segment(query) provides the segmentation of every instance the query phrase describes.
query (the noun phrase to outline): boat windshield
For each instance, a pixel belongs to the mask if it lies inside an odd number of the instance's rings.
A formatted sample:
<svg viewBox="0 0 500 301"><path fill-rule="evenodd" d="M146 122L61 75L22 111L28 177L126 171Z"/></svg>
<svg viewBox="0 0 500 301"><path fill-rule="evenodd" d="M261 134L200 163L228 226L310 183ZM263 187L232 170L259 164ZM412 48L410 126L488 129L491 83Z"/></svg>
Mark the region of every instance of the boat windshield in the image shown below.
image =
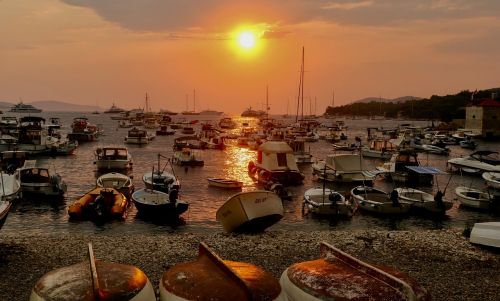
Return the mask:
<svg viewBox="0 0 500 301"><path fill-rule="evenodd" d="M493 165L500 165L500 159L498 156L498 152L484 151L478 151L471 154L472 158L477 160L481 162L487 163Z"/></svg>

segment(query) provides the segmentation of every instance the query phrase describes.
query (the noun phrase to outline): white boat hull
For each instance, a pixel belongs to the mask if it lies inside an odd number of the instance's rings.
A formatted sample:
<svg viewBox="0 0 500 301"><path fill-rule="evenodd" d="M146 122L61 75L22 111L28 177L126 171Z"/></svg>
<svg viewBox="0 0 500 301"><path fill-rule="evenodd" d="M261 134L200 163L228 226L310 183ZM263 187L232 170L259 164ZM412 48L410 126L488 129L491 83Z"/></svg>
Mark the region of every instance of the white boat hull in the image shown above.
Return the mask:
<svg viewBox="0 0 500 301"><path fill-rule="evenodd" d="M442 204L437 204L434 198L431 194L415 189L409 188L395 188L399 195L399 199L409 203L415 208L427 211L433 213L443 213L453 207L453 203L444 199L442 200Z"/></svg>
<svg viewBox="0 0 500 301"><path fill-rule="evenodd" d="M97 169L103 170L108 169L128 169L132 168L132 165L130 160L96 160L95 162Z"/></svg>
<svg viewBox="0 0 500 301"><path fill-rule="evenodd" d="M471 243L500 248L500 222L486 222L484 223L475 223L470 236L470 241Z"/></svg>
<svg viewBox="0 0 500 301"><path fill-rule="evenodd" d="M211 186L212 186L220 188L229 189L241 189L243 185L244 184L240 181L225 179L209 178L207 179L210 187Z"/></svg>
<svg viewBox="0 0 500 301"><path fill-rule="evenodd" d="M500 172L486 172L482 174L483 179L486 181L487 186L495 189L499 189L500 191Z"/></svg>
<svg viewBox="0 0 500 301"><path fill-rule="evenodd" d="M279 221L283 216L284 211L281 199L275 194L269 191L257 190L259 191L242 192L230 197L217 211L216 216L217 220L221 223L225 231L229 232L236 231L248 231L252 232L261 231Z"/></svg>
<svg viewBox="0 0 500 301"><path fill-rule="evenodd" d="M491 202L491 196L487 193L476 189L460 186L455 189L455 193L461 205L472 208L481 209L489 209Z"/></svg>
<svg viewBox="0 0 500 301"><path fill-rule="evenodd" d="M339 193L325 187L324 194L322 188L312 188L307 190L304 194L304 204L307 208L309 212L319 215L331 215L352 216L353 211L355 206L350 202L345 200L345 198ZM338 195L338 199L333 207L329 197L331 193Z"/></svg>
<svg viewBox="0 0 500 301"><path fill-rule="evenodd" d="M366 211L379 214L393 215L396 214L404 214L408 213L412 206L408 203L400 200L398 205L394 205L390 199L388 194L384 193L380 193L376 190L368 187L362 188L357 187L352 190L351 193L359 208ZM365 189L366 192L358 193L352 193L357 189Z"/></svg>

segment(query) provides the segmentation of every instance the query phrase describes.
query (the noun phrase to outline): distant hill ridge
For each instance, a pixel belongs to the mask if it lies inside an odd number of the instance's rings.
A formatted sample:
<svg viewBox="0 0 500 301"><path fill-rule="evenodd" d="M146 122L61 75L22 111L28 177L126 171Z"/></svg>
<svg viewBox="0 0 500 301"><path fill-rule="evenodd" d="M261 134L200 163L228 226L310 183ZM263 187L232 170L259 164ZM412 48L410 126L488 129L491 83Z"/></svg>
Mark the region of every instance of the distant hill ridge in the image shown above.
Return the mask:
<svg viewBox="0 0 500 301"><path fill-rule="evenodd" d="M391 99L376 97L369 97L357 100L352 102L353 103L366 103L375 102L394 103L403 103L409 101L416 100L420 100L423 98L412 96L404 96L392 99Z"/></svg>
<svg viewBox="0 0 500 301"><path fill-rule="evenodd" d="M71 112L90 112L103 109L97 106L75 104L59 101L46 100L48 101L23 102L26 104L29 104L44 111L48 111ZM7 111L15 104L19 103L17 102L0 101L0 110Z"/></svg>

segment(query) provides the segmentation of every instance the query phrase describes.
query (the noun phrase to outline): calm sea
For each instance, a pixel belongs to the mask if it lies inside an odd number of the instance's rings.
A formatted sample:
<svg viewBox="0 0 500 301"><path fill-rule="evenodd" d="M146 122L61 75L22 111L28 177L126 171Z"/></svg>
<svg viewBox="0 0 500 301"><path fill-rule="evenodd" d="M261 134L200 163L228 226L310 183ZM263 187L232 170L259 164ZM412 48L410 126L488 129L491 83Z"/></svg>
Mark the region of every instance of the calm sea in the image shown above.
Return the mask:
<svg viewBox="0 0 500 301"><path fill-rule="evenodd" d="M1 232L6 233L36 234L41 233L97 233L116 234L125 233L202 232L221 232L222 228L215 219L216 211L234 192L208 187L206 177L235 178L244 182L244 191L255 189L255 185L247 174L247 163L256 158L256 152L232 144L225 150L201 150L196 153L205 160L205 167L175 167L174 171L181 182L181 198L190 202L190 209L183 216L183 222L173 225L167 222L154 222L141 219L133 205L129 209L129 214L124 221L114 221L99 225L89 221L68 221L67 207L73 202L88 191L95 187L96 174L93 162L95 148L108 145L122 145L128 129L117 128L118 122L110 119L109 114L85 114L91 122L103 126L105 133L97 142L83 143L79 146L74 155L54 158L48 157L38 157L38 165L53 166L67 184L68 190L63 201L55 202L48 200L24 199L15 203ZM314 180L310 164L300 167L306 177L303 185L290 188L294 199L284 202L285 214L284 219L269 229L284 230L303 230L396 229L402 230L431 229L458 227L463 228L468 223L496 220L500 217L492 213L462 209L457 202L444 218L434 219L423 216L409 216L402 218L385 218L368 215L358 211L352 219L339 220L319 219L313 216L302 214L302 198L305 190L312 187L321 187L321 183ZM142 177L144 173L149 172L156 163L158 153L168 157L173 156L172 146L175 136L160 136L145 146L127 145L133 158L133 178L136 189L143 188ZM410 123L416 126L428 126L431 122L421 121L368 120L345 120L348 130L349 141L353 141L355 136L366 137L366 128L373 127L395 128L398 124ZM480 188L485 186L481 177L453 174L451 181L449 175L438 176L438 184L442 191L447 183L446 198L455 199L454 188L460 184ZM422 164L429 165L445 170L446 162L449 158L465 155L472 152L452 145L450 157L446 156L420 154L419 158ZM66 133L70 131L72 118L85 115L80 113L45 112L39 115L46 118L53 117L61 118L63 125L61 132ZM321 159L333 152L332 146L324 141L307 144L314 157ZM500 144L488 142L479 141L481 148L500 150ZM393 184L379 179L374 185L388 191L393 188ZM194 119L215 121L219 117L205 116L187 116L188 120ZM367 169L373 169L382 162L374 160L366 160ZM256 120L234 117L240 124L244 121L254 125ZM352 187L346 186L333 186L336 190L347 191ZM436 186L422 189L431 192L436 190ZM184 117L174 116L174 121Z"/></svg>

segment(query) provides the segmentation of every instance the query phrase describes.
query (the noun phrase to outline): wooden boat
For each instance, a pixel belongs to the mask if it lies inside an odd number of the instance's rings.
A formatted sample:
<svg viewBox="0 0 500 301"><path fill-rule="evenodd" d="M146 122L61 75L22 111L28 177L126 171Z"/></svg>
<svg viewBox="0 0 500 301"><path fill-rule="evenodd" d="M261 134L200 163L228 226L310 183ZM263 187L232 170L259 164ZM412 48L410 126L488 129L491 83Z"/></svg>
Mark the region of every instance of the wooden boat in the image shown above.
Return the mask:
<svg viewBox="0 0 500 301"><path fill-rule="evenodd" d="M482 223L475 223L472 229L470 236L470 241L471 243L500 248L500 222L486 222Z"/></svg>
<svg viewBox="0 0 500 301"><path fill-rule="evenodd" d="M280 283L287 296L289 301L351 300L394 301L431 301L431 296L416 281L405 274L393 268L382 266L375 266L360 260L322 241L320 248L321 258L314 260L294 264L285 270L280 279Z"/></svg>
<svg viewBox="0 0 500 301"><path fill-rule="evenodd" d="M132 158L128 151L127 147L121 146L109 146L107 147L102 147L96 148L95 153L95 159L94 163L98 170L117 170L132 169Z"/></svg>
<svg viewBox="0 0 500 301"><path fill-rule="evenodd" d="M168 194L163 192L149 189L142 189L135 191L132 195L132 199L137 209L140 213L145 215L166 216L171 216L173 217L178 216L185 212L189 208L189 204L187 202L179 200L177 190L172 190Z"/></svg>
<svg viewBox="0 0 500 301"><path fill-rule="evenodd" d="M399 197L391 192L391 195L381 190L370 187L362 186L356 186L351 191L351 195L357 203L360 209L370 212L382 214L403 214L408 213L411 207L410 203L400 200Z"/></svg>
<svg viewBox="0 0 500 301"><path fill-rule="evenodd" d="M455 193L461 205L472 208L481 209L486 209L490 208L493 198L493 196L486 192L476 189L468 187L463 186L459 186L455 188Z"/></svg>
<svg viewBox="0 0 500 301"><path fill-rule="evenodd" d="M91 243L89 243L88 259L90 260L53 270L47 273L40 278L35 285L31 293L29 301L80 301L97 300L101 301L112 300L135 301L149 301L156 300L154 289L148 278L143 271L134 266L97 260L94 256Z"/></svg>
<svg viewBox="0 0 500 301"><path fill-rule="evenodd" d="M438 190L437 197L423 191L411 188L397 188L395 189L398 193L399 199L409 203L415 208L424 210L433 213L439 213L444 214L448 210L452 208L454 202L443 199L443 195Z"/></svg>
<svg viewBox="0 0 500 301"><path fill-rule="evenodd" d="M69 206L68 211L70 218L81 219L92 219L97 220L119 218L124 218L126 214L126 210L128 206L128 199L121 193L113 188L104 188L96 187L82 196L75 202Z"/></svg>
<svg viewBox="0 0 500 301"><path fill-rule="evenodd" d="M352 216L355 209L355 205L347 199L340 193L328 188L311 188L305 191L303 201L303 208L314 214L326 216Z"/></svg>
<svg viewBox="0 0 500 301"><path fill-rule="evenodd" d="M273 192L261 190L254 190L256 191L242 192L238 193L230 197L216 212L216 218L222 225L225 231L230 232L257 232L262 231L279 221L283 216L283 207L281 199Z"/></svg>
<svg viewBox="0 0 500 301"><path fill-rule="evenodd" d="M286 297L280 286L279 282L269 273L257 266L248 263L223 260L203 243L200 243L198 257L196 261L178 264L170 268L164 273L159 286L160 301L188 301L203 300L226 301L287 301Z"/></svg>
<svg viewBox="0 0 500 301"><path fill-rule="evenodd" d="M112 173L107 173L99 177L96 182L97 187L106 188L111 188L115 189L124 195L129 200L134 190L134 185L130 177L120 173L114 172L110 172Z"/></svg>
<svg viewBox="0 0 500 301"><path fill-rule="evenodd" d="M0 201L0 229L1 229L5 222L7 218L9 212L12 205L12 203L8 201L4 201L3 199L1 200Z"/></svg>
<svg viewBox="0 0 500 301"><path fill-rule="evenodd" d="M500 172L486 172L482 174L482 178L486 181L487 186L496 189L500 189Z"/></svg>
<svg viewBox="0 0 500 301"><path fill-rule="evenodd" d="M45 167L36 167L36 160L26 160L24 166L19 171L20 174L21 188L23 195L27 194L45 196L63 196L67 190L67 186L60 175Z"/></svg>
<svg viewBox="0 0 500 301"><path fill-rule="evenodd" d="M250 161L248 165L248 171L250 176L261 183L273 182L282 184L286 186L291 185L299 185L303 183L304 176L298 168L292 148L285 141L266 141L258 147L257 162Z"/></svg>
<svg viewBox="0 0 500 301"><path fill-rule="evenodd" d="M243 182L235 180L230 179L216 178L207 178L207 179L209 186L210 186L227 189L241 189L243 185Z"/></svg>

